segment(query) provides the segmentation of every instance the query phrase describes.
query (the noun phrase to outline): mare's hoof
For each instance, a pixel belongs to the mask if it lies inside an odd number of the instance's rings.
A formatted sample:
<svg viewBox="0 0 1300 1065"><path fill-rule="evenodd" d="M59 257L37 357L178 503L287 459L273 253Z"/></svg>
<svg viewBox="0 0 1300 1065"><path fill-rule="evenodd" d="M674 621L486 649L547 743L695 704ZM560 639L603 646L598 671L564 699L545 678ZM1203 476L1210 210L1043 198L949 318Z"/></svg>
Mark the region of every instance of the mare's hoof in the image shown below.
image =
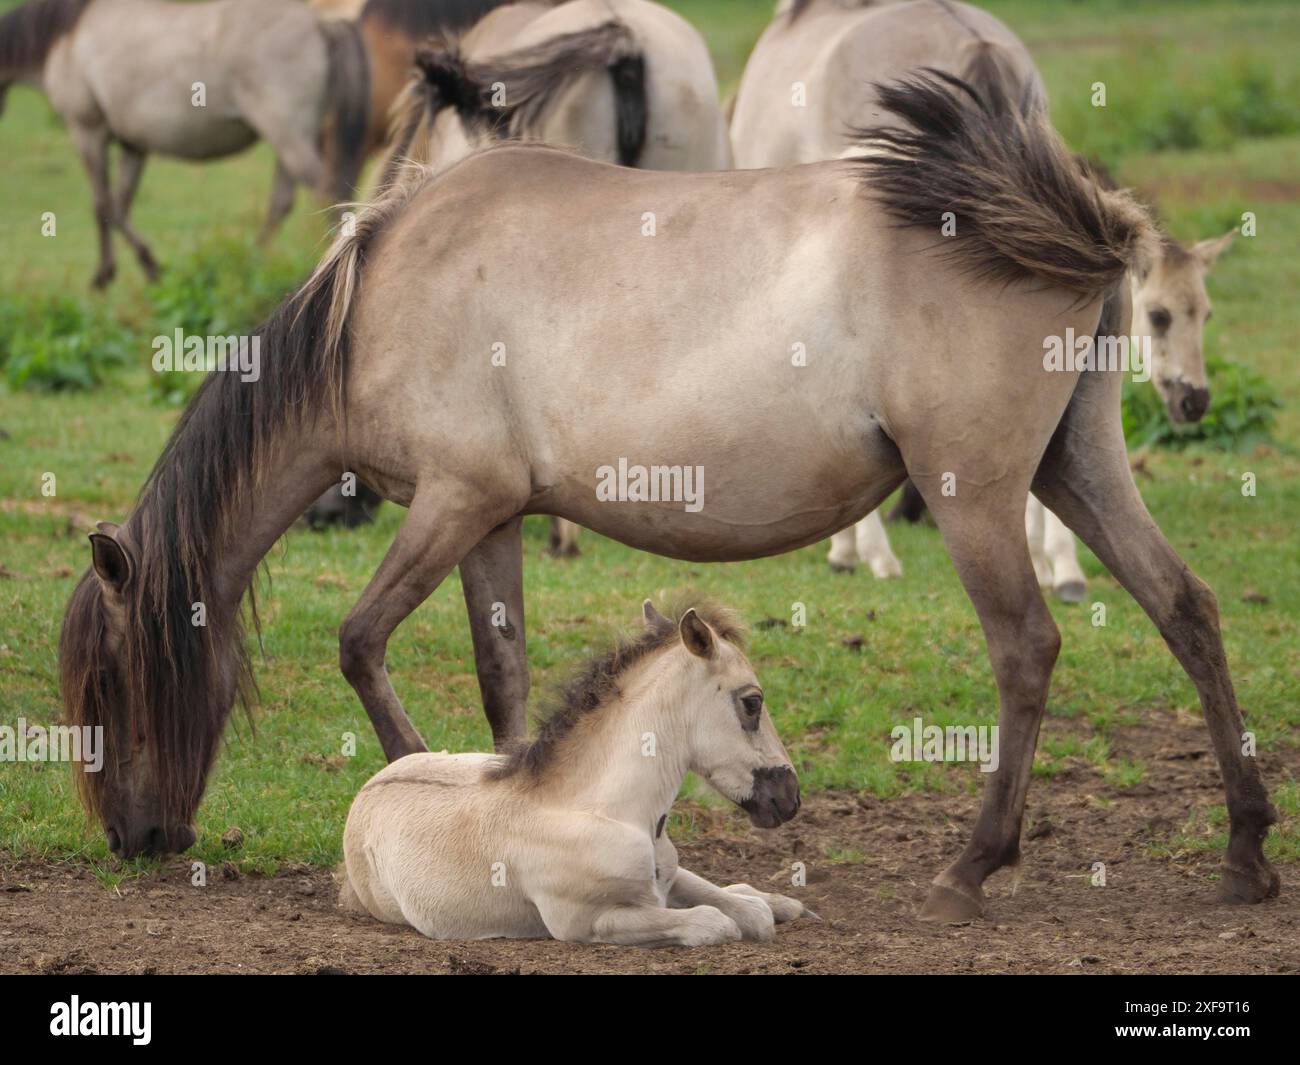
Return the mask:
<svg viewBox="0 0 1300 1065"><path fill-rule="evenodd" d="M983 916L983 898L970 896L966 892L936 882L931 887L927 899L918 916L921 921L933 923L952 924L968 924Z"/></svg>
<svg viewBox="0 0 1300 1065"><path fill-rule="evenodd" d="M1260 865L1254 868L1245 869L1223 865L1217 900L1222 903L1233 904L1255 904L1278 896L1280 892L1280 876L1268 863L1261 860Z"/></svg>
<svg viewBox="0 0 1300 1065"><path fill-rule="evenodd" d="M1068 603L1077 603L1084 600L1086 593L1086 584L1081 581L1070 581L1055 587L1054 594L1060 601Z"/></svg>

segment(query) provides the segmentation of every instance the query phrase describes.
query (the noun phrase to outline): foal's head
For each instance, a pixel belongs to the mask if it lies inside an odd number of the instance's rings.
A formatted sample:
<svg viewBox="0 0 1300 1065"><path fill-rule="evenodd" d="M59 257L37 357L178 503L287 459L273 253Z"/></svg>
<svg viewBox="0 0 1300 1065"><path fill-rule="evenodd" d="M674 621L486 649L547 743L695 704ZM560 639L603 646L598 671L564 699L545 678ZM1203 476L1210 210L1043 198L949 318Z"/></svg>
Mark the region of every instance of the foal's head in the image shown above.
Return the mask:
<svg viewBox="0 0 1300 1065"><path fill-rule="evenodd" d="M709 611L713 625L695 609L687 610L675 624L658 613L648 599L643 607L647 631L660 639L671 640L674 629L681 643L668 649L686 675L686 717L691 756L689 767L718 791L744 809L756 827L773 828L794 817L800 806L799 782L766 707L763 690L749 661L735 639L735 628L725 613Z"/></svg>
<svg viewBox="0 0 1300 1065"><path fill-rule="evenodd" d="M1235 229L1218 238L1200 241L1188 248L1169 238L1162 244L1160 257L1134 287L1132 333L1151 337L1152 379L1165 403L1169 417L1174 423L1197 422L1206 414L1210 399L1202 341L1204 327L1212 313L1204 278L1218 255L1229 246L1235 235Z"/></svg>

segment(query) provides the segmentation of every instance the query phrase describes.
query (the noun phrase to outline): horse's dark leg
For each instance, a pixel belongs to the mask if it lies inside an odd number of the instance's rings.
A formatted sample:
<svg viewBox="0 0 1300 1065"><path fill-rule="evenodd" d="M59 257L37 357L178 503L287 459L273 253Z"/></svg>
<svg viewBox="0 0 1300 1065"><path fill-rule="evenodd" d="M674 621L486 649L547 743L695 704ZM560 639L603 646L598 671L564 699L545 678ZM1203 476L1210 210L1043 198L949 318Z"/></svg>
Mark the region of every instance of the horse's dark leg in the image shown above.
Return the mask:
<svg viewBox="0 0 1300 1065"><path fill-rule="evenodd" d="M292 208L295 199L296 185L294 178L281 161L277 160L271 196L269 203L267 216L258 238L259 244L265 244L272 238Z"/></svg>
<svg viewBox="0 0 1300 1065"><path fill-rule="evenodd" d="M485 712L498 750L508 741L526 735L526 710L530 681L526 652L523 589L522 518L516 518L494 530L461 561L459 568L474 646L477 674Z"/></svg>
<svg viewBox="0 0 1300 1065"><path fill-rule="evenodd" d="M898 501L888 514L887 521L891 522L904 521L914 524L922 520L927 512L924 498L909 478L904 484L902 492Z"/></svg>
<svg viewBox="0 0 1300 1065"><path fill-rule="evenodd" d="M503 504L492 510L480 484L459 489L449 485L436 490L418 489L399 532L374 576L340 628L340 667L368 713L388 760L427 749L397 697L385 668L386 645L394 629L421 604L462 560L469 549L519 509L517 505Z"/></svg>
<svg viewBox="0 0 1300 1065"><path fill-rule="evenodd" d="M550 520L550 530L548 544L548 553L552 556L558 558L567 558L579 556L580 552L578 541L580 526L565 519L553 516Z"/></svg>
<svg viewBox="0 0 1300 1065"><path fill-rule="evenodd" d="M145 160L145 153L130 145L120 144L119 182L114 205L114 219L117 227L131 246L141 267L150 281L156 280L159 270L158 263L146 243L134 230L129 221L130 210L139 185Z"/></svg>
<svg viewBox="0 0 1300 1065"><path fill-rule="evenodd" d="M1233 690L1220 633L1215 596L1175 553L1146 511L1129 469L1120 420L1120 373L1084 372L1071 403L1045 455L1034 483L1034 493L1095 552L1101 561L1147 612L1197 689L1225 784L1230 830L1220 894L1223 901L1256 902L1278 894L1280 880L1263 855L1263 841L1276 816L1254 758L1243 753L1245 727ZM1112 323L1107 332L1126 334Z"/></svg>
<svg viewBox="0 0 1300 1065"><path fill-rule="evenodd" d="M106 126L87 126L74 123L69 125L69 131L91 181L93 205L100 244L100 262L92 281L93 288L105 288L115 275L115 264L111 241L111 234L114 211L109 178L108 156L109 134Z"/></svg>
<svg viewBox="0 0 1300 1065"><path fill-rule="evenodd" d="M943 497L937 479L919 479L960 578L978 614L986 639L1000 698L997 768L985 780L982 805L970 841L960 857L936 878L920 916L926 921L965 922L979 916L983 910L982 882L995 870L1018 863L1022 818L1036 744L1052 672L1060 644L1059 633L1040 592L1028 550L1024 521L1026 489L996 482L986 486L967 484L956 497Z"/></svg>

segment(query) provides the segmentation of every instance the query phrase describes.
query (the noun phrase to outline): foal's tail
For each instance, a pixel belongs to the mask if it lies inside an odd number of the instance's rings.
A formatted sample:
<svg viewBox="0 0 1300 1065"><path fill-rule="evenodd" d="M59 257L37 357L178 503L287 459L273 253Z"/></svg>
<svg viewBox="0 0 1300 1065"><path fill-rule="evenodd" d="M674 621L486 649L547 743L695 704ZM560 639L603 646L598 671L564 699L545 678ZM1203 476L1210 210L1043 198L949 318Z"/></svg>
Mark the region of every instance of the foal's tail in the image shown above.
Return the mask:
<svg viewBox="0 0 1300 1065"><path fill-rule="evenodd" d="M617 156L620 165L636 166L644 148L647 126L645 59L629 27L615 18L594 27L561 35L536 45L483 61L465 59L456 40L446 37L429 39L416 53L416 74L393 106L392 147L380 184L389 184L405 159L420 152L413 147L442 108L454 107L467 129L486 132L499 139L517 139L533 131L552 105L582 76L603 71L610 77L615 103Z"/></svg>
<svg viewBox="0 0 1300 1065"><path fill-rule="evenodd" d="M1083 170L1048 123L1044 110L1029 96L1014 102L1001 78L988 78L980 88L944 72L929 69L896 82L876 86L881 105L905 120L909 128L875 127L858 131L861 142L878 150L854 161L888 213L905 226L933 227L938 235L948 213L956 223L951 245L950 257L979 278L1005 283L1036 281L1069 290L1087 302L1112 290L1130 268L1152 260L1160 238L1145 210L1125 192L1105 190Z"/></svg>
<svg viewBox="0 0 1300 1065"><path fill-rule="evenodd" d="M352 199L362 168L367 142L370 103L369 64L357 23L351 20L322 20L321 25L327 44L330 68L328 94L330 120L329 155L332 165L332 192L337 200Z"/></svg>

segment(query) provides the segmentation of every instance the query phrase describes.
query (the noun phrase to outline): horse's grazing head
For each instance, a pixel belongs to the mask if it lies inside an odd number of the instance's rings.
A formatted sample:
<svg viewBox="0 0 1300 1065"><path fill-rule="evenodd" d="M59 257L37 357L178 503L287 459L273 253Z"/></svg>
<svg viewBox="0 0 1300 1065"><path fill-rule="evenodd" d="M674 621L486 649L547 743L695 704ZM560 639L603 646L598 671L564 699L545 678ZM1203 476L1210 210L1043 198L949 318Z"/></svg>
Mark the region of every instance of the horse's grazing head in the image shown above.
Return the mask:
<svg viewBox="0 0 1300 1065"><path fill-rule="evenodd" d="M643 606L645 625L652 631L666 636L675 628L680 635L683 666L688 671L686 717L690 728L693 757L689 768L747 812L753 825L771 829L791 819L801 806L798 778L771 719L755 673L739 643L739 628L729 613L715 609L686 611L676 624L658 613L648 599Z"/></svg>
<svg viewBox="0 0 1300 1065"><path fill-rule="evenodd" d="M79 792L87 811L101 819L111 851L121 858L185 851L196 840L192 820L206 783L221 731L240 684L238 656L223 665L216 654L216 637L186 601L191 597L187 582L175 571L162 578L141 569L139 551L120 527L102 522L91 536L92 566L75 588L63 625L60 642L60 683L67 724L101 729L102 767L97 773L74 767Z"/></svg>
<svg viewBox="0 0 1300 1065"><path fill-rule="evenodd" d="M1199 422L1209 408L1210 398L1203 347L1203 329L1212 312L1204 278L1217 256L1230 245L1235 235L1234 229L1220 237L1197 242L1188 249L1170 238L1163 242L1160 256L1134 286L1132 334L1151 337L1151 377L1165 403L1169 418L1175 423Z"/></svg>

